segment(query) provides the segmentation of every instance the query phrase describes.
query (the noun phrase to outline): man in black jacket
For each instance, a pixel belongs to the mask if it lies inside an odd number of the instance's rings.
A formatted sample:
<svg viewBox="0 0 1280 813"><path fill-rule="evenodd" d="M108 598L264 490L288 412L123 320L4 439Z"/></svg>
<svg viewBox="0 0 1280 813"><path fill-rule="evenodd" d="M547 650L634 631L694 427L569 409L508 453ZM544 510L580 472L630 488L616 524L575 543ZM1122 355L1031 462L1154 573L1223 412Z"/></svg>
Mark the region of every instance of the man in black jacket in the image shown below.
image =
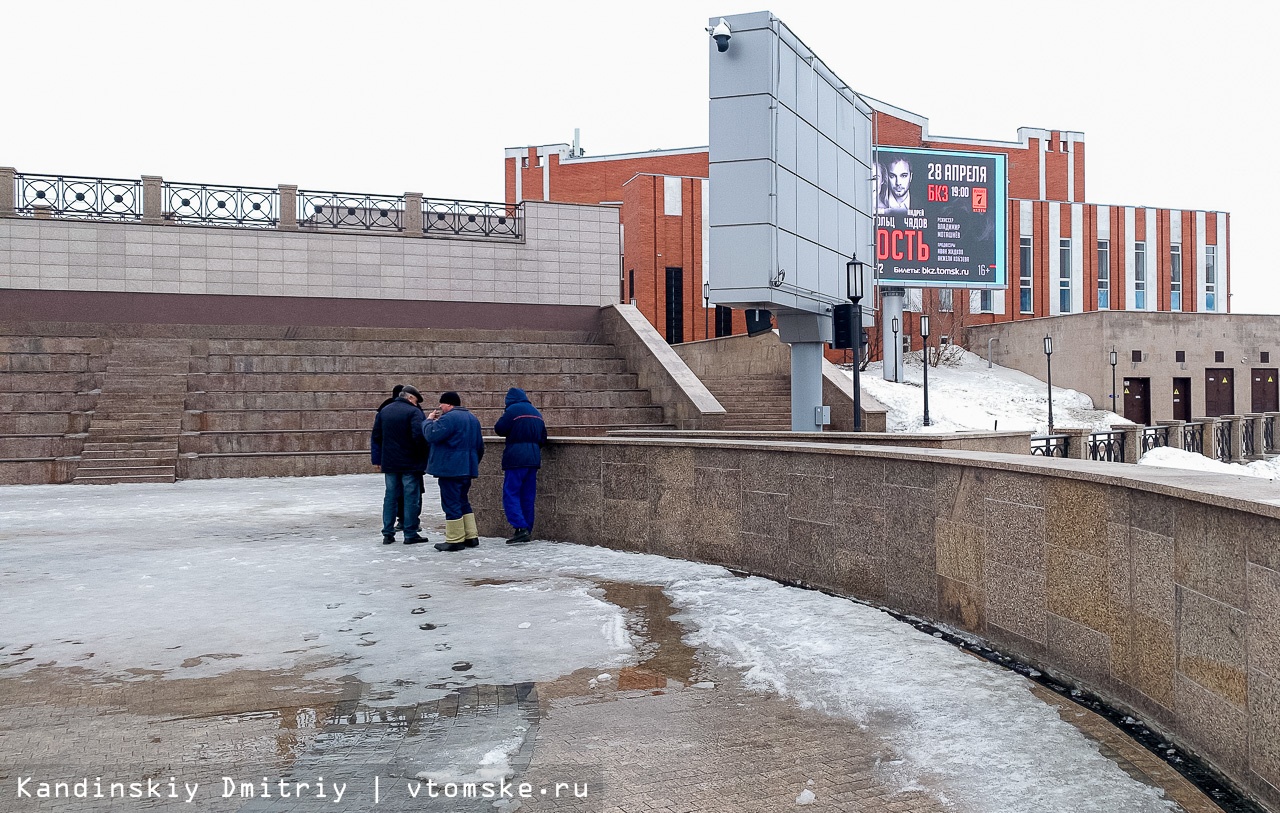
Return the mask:
<svg viewBox="0 0 1280 813"><path fill-rule="evenodd" d="M427 448L423 433L424 416L419 406L423 397L415 387L405 386L394 401L380 408L375 419L370 439L372 464L382 469L385 486L382 519L383 544L395 543L395 522L400 512L399 505L403 505L404 544L414 544L429 541L419 534L423 476L425 471Z"/></svg>

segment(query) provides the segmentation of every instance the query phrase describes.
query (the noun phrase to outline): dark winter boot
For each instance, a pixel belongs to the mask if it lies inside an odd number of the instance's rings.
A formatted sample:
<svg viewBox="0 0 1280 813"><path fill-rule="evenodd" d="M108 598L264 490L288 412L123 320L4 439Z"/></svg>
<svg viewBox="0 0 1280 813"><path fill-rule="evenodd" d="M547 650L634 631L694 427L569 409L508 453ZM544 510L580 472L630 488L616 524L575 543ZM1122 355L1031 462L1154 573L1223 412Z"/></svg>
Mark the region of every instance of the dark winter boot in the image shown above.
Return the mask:
<svg viewBox="0 0 1280 813"><path fill-rule="evenodd" d="M526 544L530 539L530 529L524 528L516 528L514 535L506 540L506 544L513 545Z"/></svg>

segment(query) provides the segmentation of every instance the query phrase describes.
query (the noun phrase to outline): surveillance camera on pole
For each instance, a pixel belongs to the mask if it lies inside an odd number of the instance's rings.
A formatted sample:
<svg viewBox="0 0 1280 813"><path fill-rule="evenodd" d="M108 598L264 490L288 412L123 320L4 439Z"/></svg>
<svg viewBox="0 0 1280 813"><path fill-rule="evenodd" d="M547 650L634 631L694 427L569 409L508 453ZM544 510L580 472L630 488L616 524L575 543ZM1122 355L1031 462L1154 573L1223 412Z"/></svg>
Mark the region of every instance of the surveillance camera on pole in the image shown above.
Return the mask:
<svg viewBox="0 0 1280 813"><path fill-rule="evenodd" d="M716 26L706 28L711 37L715 40L717 46L717 50L722 53L727 51L729 47L729 42L732 36L732 32L726 20L722 17Z"/></svg>

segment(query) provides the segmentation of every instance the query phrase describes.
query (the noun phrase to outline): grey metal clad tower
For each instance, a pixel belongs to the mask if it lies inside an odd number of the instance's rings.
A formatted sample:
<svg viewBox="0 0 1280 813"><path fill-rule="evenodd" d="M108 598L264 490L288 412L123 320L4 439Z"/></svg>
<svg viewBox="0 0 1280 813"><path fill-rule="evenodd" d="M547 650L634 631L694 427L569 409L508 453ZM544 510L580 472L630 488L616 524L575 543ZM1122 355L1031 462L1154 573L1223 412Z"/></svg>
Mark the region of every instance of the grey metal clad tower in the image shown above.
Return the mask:
<svg viewBox="0 0 1280 813"><path fill-rule="evenodd" d="M771 12L710 18L710 59L709 208L711 300L743 309L767 309L776 314L780 337L792 347L792 431L820 431L823 425L821 364L826 343L831 340L831 315L834 305L847 301L846 264L857 257L865 263L865 290L873 290L874 246L871 191L872 110Z"/></svg>

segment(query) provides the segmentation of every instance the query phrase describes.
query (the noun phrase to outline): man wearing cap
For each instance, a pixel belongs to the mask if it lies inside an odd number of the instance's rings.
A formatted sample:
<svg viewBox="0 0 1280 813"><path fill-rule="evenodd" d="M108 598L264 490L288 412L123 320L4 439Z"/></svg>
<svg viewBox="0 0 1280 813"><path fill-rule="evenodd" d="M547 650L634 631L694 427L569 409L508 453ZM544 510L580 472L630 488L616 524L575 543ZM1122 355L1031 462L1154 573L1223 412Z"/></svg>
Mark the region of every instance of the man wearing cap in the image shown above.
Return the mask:
<svg viewBox="0 0 1280 813"><path fill-rule="evenodd" d="M438 551L451 552L479 545L477 525L468 497L472 479L479 475L479 463L485 451L480 421L462 405L458 393L449 390L440 396L439 406L427 416L424 435L430 446L426 472L438 479L442 507L446 520L446 540L434 546Z"/></svg>
<svg viewBox="0 0 1280 813"><path fill-rule="evenodd" d="M423 429L425 420L419 405L422 399L420 392L412 386L404 386L394 400L379 409L374 422L370 440L372 464L381 468L384 475L383 544L395 543L395 523L402 510L404 544L414 544L429 541L419 533L422 493L422 477L426 467L426 449Z"/></svg>

